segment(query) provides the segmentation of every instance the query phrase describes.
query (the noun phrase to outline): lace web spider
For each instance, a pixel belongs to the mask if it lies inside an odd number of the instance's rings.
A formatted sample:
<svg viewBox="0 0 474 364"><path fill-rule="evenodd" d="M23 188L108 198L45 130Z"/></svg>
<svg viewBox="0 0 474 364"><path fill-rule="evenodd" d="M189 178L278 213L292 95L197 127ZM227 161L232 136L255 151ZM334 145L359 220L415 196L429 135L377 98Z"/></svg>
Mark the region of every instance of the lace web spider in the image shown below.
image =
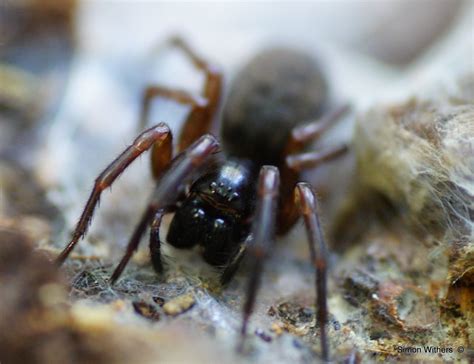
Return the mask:
<svg viewBox="0 0 474 364"><path fill-rule="evenodd" d="M259 54L241 71L232 87L223 113L222 128L223 153L219 153L219 142L209 132L221 98L222 76L219 69L198 56L186 42L174 37L169 44L181 50L206 77L202 95L196 96L185 91L156 86L147 87L143 97L140 127L142 131L148 122L151 101L157 97L167 98L193 107L188 115L174 151L171 131L164 122L145 130L99 175L70 241L57 258L59 265L63 262L86 232L101 194L142 153L151 149L151 169L157 183L148 205L132 235L124 255L111 277L112 284L117 280L137 247L146 229L150 225L149 243L153 267L159 273L163 272L160 235L160 225L164 213L175 212L167 236L167 242L177 248L201 247L204 260L213 266L222 267L220 278L223 285L233 277L245 253L249 256L251 270L243 312L241 338L245 337L249 318L255 302L264 261L271 252L275 233L282 236L293 226L300 215L304 218L312 263L315 267L317 319L319 325L322 356L324 360L330 359L326 328L328 319L327 302L327 251L317 211L317 200L310 184L299 181L301 171L337 157L346 152L348 146L340 145L321 151L303 153L304 146L316 139L341 116L349 110L347 105L339 107L321 117L328 100L326 83L317 64L312 58L300 52L286 49L275 49Z"/></svg>

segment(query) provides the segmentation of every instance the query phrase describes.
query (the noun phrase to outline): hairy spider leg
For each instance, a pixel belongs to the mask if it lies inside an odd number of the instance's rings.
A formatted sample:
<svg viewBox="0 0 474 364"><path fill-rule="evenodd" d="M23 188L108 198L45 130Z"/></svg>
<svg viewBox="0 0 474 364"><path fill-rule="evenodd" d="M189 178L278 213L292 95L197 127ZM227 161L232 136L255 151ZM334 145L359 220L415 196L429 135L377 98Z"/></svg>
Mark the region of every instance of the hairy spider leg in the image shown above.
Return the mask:
<svg viewBox="0 0 474 364"><path fill-rule="evenodd" d="M151 224L150 232L149 241L150 254L153 267L155 271L161 274L163 271L163 265L161 255L161 248L160 231L162 219L165 214L171 210L171 207L169 210L165 208L157 210Z"/></svg>
<svg viewBox="0 0 474 364"><path fill-rule="evenodd" d="M202 96L192 95L186 91L170 89L158 86L148 86L144 93L140 118L140 129L144 128L148 122L151 101L156 97L170 98L178 102L191 105L192 109L185 123L178 142L178 152L182 152L200 137L209 131L216 110L219 102L221 93L222 75L218 68L200 58L182 39L175 37L170 40L170 44L179 48L189 57L195 66L206 73L206 80ZM63 263L79 240L86 232L96 206L99 200L102 190L111 185L115 179L143 150L137 153L135 144L140 143L138 139L154 128L150 128L140 135L135 143L130 147L101 174L98 179L73 235L72 239L56 260L59 264ZM159 142L150 144L145 150L152 146L151 159L151 167L154 178L158 181L162 174L169 168L173 155L172 134L166 125L167 132ZM145 229L155 213L152 209L152 206L148 206L134 232L128 245L127 252L111 278L112 282L116 281L136 248ZM101 176L106 176L100 181Z"/></svg>
<svg viewBox="0 0 474 364"><path fill-rule="evenodd" d="M169 168L158 181L149 203L138 224L127 246L126 251L119 264L113 273L110 280L112 284L117 281L133 254L138 248L141 238L147 227L151 223L153 218L156 218L156 214L170 209L170 207L175 205L180 194L181 187L187 181L194 171L200 167L210 156L218 151L219 145L216 139L212 136L208 134L202 136L183 152L174 159Z"/></svg>
<svg viewBox="0 0 474 364"><path fill-rule="evenodd" d="M314 192L309 184L299 182L296 186L293 193L288 190L282 191L281 207L279 217L279 234L285 233L294 223L300 215L303 215L306 227L312 262L316 267L316 294L317 320L320 327L320 335L322 355L324 361L329 361L329 347L326 330L326 325L328 320L327 299L327 248L324 239L317 209L317 202ZM328 113L319 120L298 126L292 130L286 149L285 163L281 168L283 186L293 186L302 170L316 167L323 163L328 162L348 152L348 146L344 144L313 152L301 153L305 145L321 136L325 131L350 110L350 106L345 104Z"/></svg>
<svg viewBox="0 0 474 364"><path fill-rule="evenodd" d="M200 137L209 131L219 102L221 93L222 75L218 68L199 57L185 41L178 37L174 37L169 40L169 44L182 50L191 61L195 67L205 72L206 79L202 95L193 95L184 90L172 89L156 85L146 87L142 100L142 107L139 120L140 130L146 127L149 120L151 103L154 98L159 97L171 99L183 104L191 105L192 109L185 122L178 141L178 153L182 152ZM112 274L111 279L112 284L119 278L129 260L138 247L141 238L151 221L152 227L150 238L150 249L159 249L159 227L161 223L162 214L165 208L156 211L157 207L151 201L142 216L127 246L126 252L120 263ZM157 181L169 167L173 157L172 134L171 131L161 145L154 145L151 154L151 167L153 176ZM162 271L161 255L157 255L158 259L154 259L153 264L158 271ZM158 237L156 241L151 237L156 237L157 231Z"/></svg>
<svg viewBox="0 0 474 364"><path fill-rule="evenodd" d="M248 321L254 307L256 297L259 287L263 268L263 264L269 253L274 242L275 232L276 213L278 205L278 198L280 182L280 178L278 168L271 166L262 166L260 170L257 189L258 197L252 228L253 243L249 246L248 251L250 258L250 275L247 288L246 300L243 309L243 318L241 330L241 340L239 346L239 351L243 349L243 344L247 330Z"/></svg>
<svg viewBox="0 0 474 364"><path fill-rule="evenodd" d="M317 167L323 163L334 159L347 153L348 151L348 146L345 144L340 144L342 145L332 146L327 148L323 150L286 156L286 165L291 169L297 171L301 171L305 169Z"/></svg>
<svg viewBox="0 0 474 364"><path fill-rule="evenodd" d="M302 150L311 142L316 140L329 128L333 125L351 110L350 104L342 104L327 113L317 120L305 124L299 125L292 129L284 152L285 160L280 169L283 190L280 191L280 198L277 235L282 235L286 234L290 228L294 225L299 216L296 205L293 202L293 189L298 181L300 174L302 170L316 167L323 163L330 161L346 153L348 149L347 145L343 144L318 151L306 153L302 153Z"/></svg>
<svg viewBox="0 0 474 364"><path fill-rule="evenodd" d="M166 88L156 85L151 85L146 88L143 95L141 113L139 126L141 130L146 127L149 117L151 103L154 98L160 97L174 100L179 103L190 105L192 108L185 122L178 140L178 151L181 152L202 135L210 131L214 117L220 101L222 90L222 73L217 66L210 63L197 55L195 51L182 39L178 37L173 37L168 42L169 45L176 47L182 51L191 61L196 68L205 73L206 78L202 92L202 95L193 95L186 91Z"/></svg>
<svg viewBox="0 0 474 364"><path fill-rule="evenodd" d="M138 248L141 239L146 229L149 225L155 213L157 207L153 204L149 203L142 215L142 216L134 230L134 231L128 242L125 253L110 278L109 282L113 285L118 279L122 273L129 261L133 254Z"/></svg>
<svg viewBox="0 0 474 364"><path fill-rule="evenodd" d="M337 122L351 110L350 104L346 103L334 108L318 119L302 124L300 124L294 127L291 132L285 148L285 155L291 155L300 152L307 144L320 138L323 133Z"/></svg>
<svg viewBox="0 0 474 364"><path fill-rule="evenodd" d="M170 133L168 126L163 122L146 130L139 135L132 144L111 163L105 169L97 178L92 191L74 231L72 238L68 244L56 259L57 264L61 265L66 259L72 251L77 243L86 233L92 219L94 211L99 201L102 192L107 188L111 186L116 179L135 159L154 145L158 145L157 148L165 141Z"/></svg>
<svg viewBox="0 0 474 364"><path fill-rule="evenodd" d="M329 347L326 326L328 322L327 291L327 272L328 250L324 237L319 216L316 196L310 184L309 183L299 182L295 189L295 202L299 207L300 213L303 217L306 229L312 264L316 267L316 278L315 278L316 292L317 322L320 330L320 338L322 357L325 362L329 361Z"/></svg>
<svg viewBox="0 0 474 364"><path fill-rule="evenodd" d="M57 264L61 265L72 251L77 243L86 233L92 219L94 211L103 190L111 186L118 176L140 155L145 151L158 143L157 150L159 150L159 144L163 143L171 132L165 123L161 123L156 126L146 130L137 137L131 146L127 147L125 151L118 156L99 176L96 180L92 191L75 229L71 240L68 244L56 259ZM208 156L217 151L218 147L218 143L214 137L210 135L204 135L183 153L175 159L174 170L168 169L155 190L153 197L153 202L159 202L164 198L161 186L167 186L166 188L171 191L174 186L169 184L172 182L176 183L200 166ZM147 219L149 211L143 215L142 221ZM140 230L141 223L136 230Z"/></svg>
<svg viewBox="0 0 474 364"><path fill-rule="evenodd" d="M265 166L261 169L259 180L259 198L254 223L252 228L253 242L248 248L251 258L251 263L250 277L248 282L246 299L243 309L243 318L241 330L241 338L238 349L240 352L242 349L247 330L248 321L253 310L259 287L264 262L270 252L274 239L279 182L279 175L277 167ZM320 337L322 356L325 361L329 361L329 347L326 327L328 322L327 293L327 270L328 250L324 238L319 217L316 196L309 183L299 182L294 189L294 204L298 207L299 213L304 219L310 252L311 262L315 268L315 277L317 320L320 330Z"/></svg>
<svg viewBox="0 0 474 364"><path fill-rule="evenodd" d="M221 285L225 285L230 282L237 270L246 252L248 247L249 247L253 240L253 236L251 233L241 244L234 254L230 257L229 261L225 267L221 274L220 281Z"/></svg>

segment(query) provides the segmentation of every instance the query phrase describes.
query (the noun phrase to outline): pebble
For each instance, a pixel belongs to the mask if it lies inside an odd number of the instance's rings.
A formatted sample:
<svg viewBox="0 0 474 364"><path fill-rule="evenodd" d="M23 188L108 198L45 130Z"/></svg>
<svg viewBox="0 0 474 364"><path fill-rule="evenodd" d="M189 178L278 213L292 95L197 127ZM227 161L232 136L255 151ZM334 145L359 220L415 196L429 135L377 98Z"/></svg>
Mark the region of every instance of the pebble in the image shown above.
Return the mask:
<svg viewBox="0 0 474 364"><path fill-rule="evenodd" d="M195 303L195 299L193 294L184 294L173 299L167 302L163 305L163 309L166 314L172 316L176 316L190 309Z"/></svg>

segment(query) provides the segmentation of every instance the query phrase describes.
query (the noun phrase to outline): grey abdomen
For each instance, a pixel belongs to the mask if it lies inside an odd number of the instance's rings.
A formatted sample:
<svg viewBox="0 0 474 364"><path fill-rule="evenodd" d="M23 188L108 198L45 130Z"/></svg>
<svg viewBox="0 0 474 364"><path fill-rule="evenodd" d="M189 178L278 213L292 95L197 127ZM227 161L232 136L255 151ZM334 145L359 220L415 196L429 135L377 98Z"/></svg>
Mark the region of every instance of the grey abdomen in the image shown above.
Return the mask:
<svg viewBox="0 0 474 364"><path fill-rule="evenodd" d="M297 124L315 119L320 116L325 106L328 94L327 85L315 60L307 55L297 51L285 49L273 49L260 54L250 61L237 76L232 87L224 110L222 130L223 142L228 154L241 158L247 158L260 164L280 164L283 150L290 131Z"/></svg>

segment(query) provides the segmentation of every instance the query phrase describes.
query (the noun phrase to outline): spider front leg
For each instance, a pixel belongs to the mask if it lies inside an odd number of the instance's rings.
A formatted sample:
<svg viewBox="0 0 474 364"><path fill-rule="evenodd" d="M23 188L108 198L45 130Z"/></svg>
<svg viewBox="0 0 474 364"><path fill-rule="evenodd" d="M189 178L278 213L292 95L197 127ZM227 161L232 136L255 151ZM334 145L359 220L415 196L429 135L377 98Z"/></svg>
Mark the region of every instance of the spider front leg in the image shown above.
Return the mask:
<svg viewBox="0 0 474 364"><path fill-rule="evenodd" d="M316 287L316 296L317 320L320 330L320 339L322 355L324 361L329 361L329 348L327 336L326 326L328 322L327 293L327 272L328 250L324 238L318 213L317 203L317 199L311 187L308 183L298 183L295 189L294 198L295 196L295 203L299 208L300 213L304 218L310 251L311 260L316 269L316 277L315 281Z"/></svg>
<svg viewBox="0 0 474 364"><path fill-rule="evenodd" d="M181 194L182 187L195 170L199 168L210 156L218 152L219 145L216 139L210 135L204 135L195 142L181 154L176 157L165 172L158 181L149 203L127 246L126 252L111 277L112 285L120 276L131 257L138 247L142 236L146 228L153 219L151 234L158 237L159 242L159 227L161 223L161 219L164 213L173 209L176 202ZM155 269L160 266L156 264L156 259L152 257L152 261ZM155 247L150 246L152 255ZM163 270L158 268L158 273Z"/></svg>
<svg viewBox="0 0 474 364"><path fill-rule="evenodd" d="M95 208L100 198L102 191L111 186L116 179L139 155L156 145L157 151L160 145L169 137L171 133L168 127L165 123L161 123L148 129L141 133L129 147L121 154L100 174L96 180L92 191L84 209L74 231L72 238L68 244L56 259L57 264L61 265L65 261L76 245L80 238L86 234L88 226L90 225Z"/></svg>
<svg viewBox="0 0 474 364"><path fill-rule="evenodd" d="M225 285L230 282L237 270L245 254L248 247L253 240L253 236L250 234L240 245L231 257L228 262L221 274L220 281L221 285Z"/></svg>
<svg viewBox="0 0 474 364"><path fill-rule="evenodd" d="M125 268L134 252L137 250L141 239L155 212L156 207L151 204L149 204L145 210L129 241L127 245L126 251L119 264L114 271L110 278L110 284L114 284L120 276Z"/></svg>
<svg viewBox="0 0 474 364"><path fill-rule="evenodd" d="M163 273L163 264L162 260L161 247L160 230L163 216L167 213L174 212L176 209L176 204L159 210L156 213L151 224L149 242L150 256L153 267L158 274Z"/></svg>
<svg viewBox="0 0 474 364"><path fill-rule="evenodd" d="M258 183L258 199L254 221L252 228L253 243L248 249L250 256L250 275L247 290L247 295L243 310L243 319L241 331L241 341L238 350L242 350L247 328L248 321L253 309L260 282L264 262L273 244L275 233L275 226L276 214L280 181L279 172L277 168L273 166L263 166L260 171Z"/></svg>

